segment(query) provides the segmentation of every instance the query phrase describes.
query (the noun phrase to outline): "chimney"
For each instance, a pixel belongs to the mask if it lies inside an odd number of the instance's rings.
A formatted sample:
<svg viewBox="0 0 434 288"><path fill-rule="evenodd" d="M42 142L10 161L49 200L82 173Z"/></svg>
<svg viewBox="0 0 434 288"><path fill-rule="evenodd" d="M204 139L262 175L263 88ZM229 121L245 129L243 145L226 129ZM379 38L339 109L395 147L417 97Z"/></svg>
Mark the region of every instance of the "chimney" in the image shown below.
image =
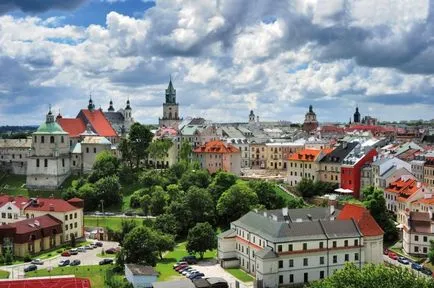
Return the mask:
<svg viewBox="0 0 434 288"><path fill-rule="evenodd" d="M331 205L330 208L330 220L335 220L334 213L335 215L335 209L334 205Z"/></svg>
<svg viewBox="0 0 434 288"><path fill-rule="evenodd" d="M49 211L55 211L53 204L50 204L49 207Z"/></svg>

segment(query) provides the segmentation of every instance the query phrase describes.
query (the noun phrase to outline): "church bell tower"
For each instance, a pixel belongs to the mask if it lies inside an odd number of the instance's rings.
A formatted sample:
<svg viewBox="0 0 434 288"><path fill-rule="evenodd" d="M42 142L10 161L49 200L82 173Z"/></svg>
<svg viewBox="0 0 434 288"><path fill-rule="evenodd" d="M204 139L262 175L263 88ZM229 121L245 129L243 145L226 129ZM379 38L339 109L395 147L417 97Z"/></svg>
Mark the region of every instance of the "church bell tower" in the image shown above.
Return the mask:
<svg viewBox="0 0 434 288"><path fill-rule="evenodd" d="M168 87L165 92L165 103L163 103L163 117L159 119L159 127L171 127L177 129L182 119L180 119L179 114L179 105L176 101L176 90L173 85L171 79L170 79Z"/></svg>

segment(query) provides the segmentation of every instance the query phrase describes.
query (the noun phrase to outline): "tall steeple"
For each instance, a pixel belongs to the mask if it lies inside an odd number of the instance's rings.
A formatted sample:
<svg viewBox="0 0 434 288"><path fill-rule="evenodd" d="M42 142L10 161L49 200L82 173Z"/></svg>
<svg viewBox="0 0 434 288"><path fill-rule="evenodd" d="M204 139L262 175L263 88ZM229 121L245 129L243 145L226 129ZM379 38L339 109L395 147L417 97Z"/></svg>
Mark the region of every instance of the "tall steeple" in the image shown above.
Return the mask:
<svg viewBox="0 0 434 288"><path fill-rule="evenodd" d="M126 104L126 106L125 110L131 110L130 101L128 97Z"/></svg>
<svg viewBox="0 0 434 288"><path fill-rule="evenodd" d="M114 112L115 110L113 106L113 101L111 100L110 99L108 111L110 112Z"/></svg>
<svg viewBox="0 0 434 288"><path fill-rule="evenodd" d="M49 106L49 111L46 116L46 121L47 125L49 123L54 123L54 116L51 110L51 103Z"/></svg>
<svg viewBox="0 0 434 288"><path fill-rule="evenodd" d="M176 102L176 89L174 89L171 78L171 76L170 75L170 79L168 87L166 90L166 103L169 104L175 104Z"/></svg>
<svg viewBox="0 0 434 288"><path fill-rule="evenodd" d="M361 115L360 115L358 106L356 106L356 110L354 114L354 123L360 123L360 121Z"/></svg>
<svg viewBox="0 0 434 288"><path fill-rule="evenodd" d="M91 94L90 93L89 99L88 110L93 111L95 108L95 104L94 106L93 102Z"/></svg>

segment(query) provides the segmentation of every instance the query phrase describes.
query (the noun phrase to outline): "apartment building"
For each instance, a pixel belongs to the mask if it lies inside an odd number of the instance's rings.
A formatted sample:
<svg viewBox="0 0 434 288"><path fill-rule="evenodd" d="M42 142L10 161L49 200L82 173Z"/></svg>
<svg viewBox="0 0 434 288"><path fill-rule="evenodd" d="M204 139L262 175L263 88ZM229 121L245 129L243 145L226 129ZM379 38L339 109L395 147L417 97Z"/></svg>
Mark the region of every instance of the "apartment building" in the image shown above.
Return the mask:
<svg viewBox="0 0 434 288"><path fill-rule="evenodd" d="M344 142L337 147L320 160L320 168L319 172L320 180L324 182L336 183L336 184L340 185L341 181L341 169L342 163L346 156L357 146L358 142L349 142L351 143Z"/></svg>
<svg viewBox="0 0 434 288"><path fill-rule="evenodd" d="M267 157L266 144L264 143L259 143L251 142L250 145L250 154L251 168L258 169L265 169L266 167L267 161Z"/></svg>
<svg viewBox="0 0 434 288"><path fill-rule="evenodd" d="M258 212L250 212L239 219L231 223L231 228L218 236L218 259L223 267L239 267L253 276L266 287L275 287L305 283L327 277L343 267L346 262L351 262L360 267L366 263L382 263L383 231L364 207L345 206L341 212L336 210L332 207L326 208L319 207L303 209L283 209Z"/></svg>
<svg viewBox="0 0 434 288"><path fill-rule="evenodd" d="M423 160L413 160L410 162L411 168L411 173L415 176L418 181L424 181L424 167L425 161Z"/></svg>
<svg viewBox="0 0 434 288"><path fill-rule="evenodd" d="M378 156L380 157L375 157L373 163L371 164L372 168L372 182L374 186L380 188L384 189L392 182L398 179L403 175L411 175L411 165L408 163L398 158L391 156Z"/></svg>
<svg viewBox="0 0 434 288"><path fill-rule="evenodd" d="M299 151L303 149L304 145L304 140L303 142L283 143L266 143L267 159L267 163L266 168L272 170L287 170L287 160L290 155Z"/></svg>
<svg viewBox="0 0 434 288"><path fill-rule="evenodd" d="M333 150L331 149L325 149L321 150L311 149L304 149L289 156L288 160L287 183L291 186L296 186L303 178L310 179L314 181L319 180L319 161L329 153Z"/></svg>
<svg viewBox="0 0 434 288"><path fill-rule="evenodd" d="M434 187L434 157L427 157L425 162L424 165L423 174L424 172L424 182L430 187Z"/></svg>

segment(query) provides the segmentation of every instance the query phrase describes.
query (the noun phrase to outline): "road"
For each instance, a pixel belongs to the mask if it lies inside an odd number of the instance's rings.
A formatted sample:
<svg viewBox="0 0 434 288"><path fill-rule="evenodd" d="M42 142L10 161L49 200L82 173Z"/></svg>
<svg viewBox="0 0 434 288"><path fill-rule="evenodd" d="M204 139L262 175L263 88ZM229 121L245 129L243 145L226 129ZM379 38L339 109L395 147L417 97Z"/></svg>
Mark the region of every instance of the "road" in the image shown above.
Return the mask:
<svg viewBox="0 0 434 288"><path fill-rule="evenodd" d="M411 261L409 265L405 265L401 263L396 260L394 260L390 258L386 255L383 255L383 259L385 263L388 263L396 266L400 266L411 270L418 277L424 277L431 278L433 277L422 273L419 271L415 270L411 268Z"/></svg>
<svg viewBox="0 0 434 288"><path fill-rule="evenodd" d="M80 266L81 265L98 265L103 258L96 256L98 254L102 252L102 249L106 250L106 249L119 246L117 242L105 241L100 241L103 242L103 247L99 247L91 250L86 250L86 252L79 252L78 255L73 255L69 257L63 257L59 254L49 259L45 259L43 265L38 265L38 270L45 269L52 267L58 267L59 261L68 259L71 261L78 258L81 262ZM8 266L4 266L0 267L0 269L10 272L9 278L14 279L20 278L24 278L24 267L30 266L30 263L23 263L25 264L20 264Z"/></svg>

